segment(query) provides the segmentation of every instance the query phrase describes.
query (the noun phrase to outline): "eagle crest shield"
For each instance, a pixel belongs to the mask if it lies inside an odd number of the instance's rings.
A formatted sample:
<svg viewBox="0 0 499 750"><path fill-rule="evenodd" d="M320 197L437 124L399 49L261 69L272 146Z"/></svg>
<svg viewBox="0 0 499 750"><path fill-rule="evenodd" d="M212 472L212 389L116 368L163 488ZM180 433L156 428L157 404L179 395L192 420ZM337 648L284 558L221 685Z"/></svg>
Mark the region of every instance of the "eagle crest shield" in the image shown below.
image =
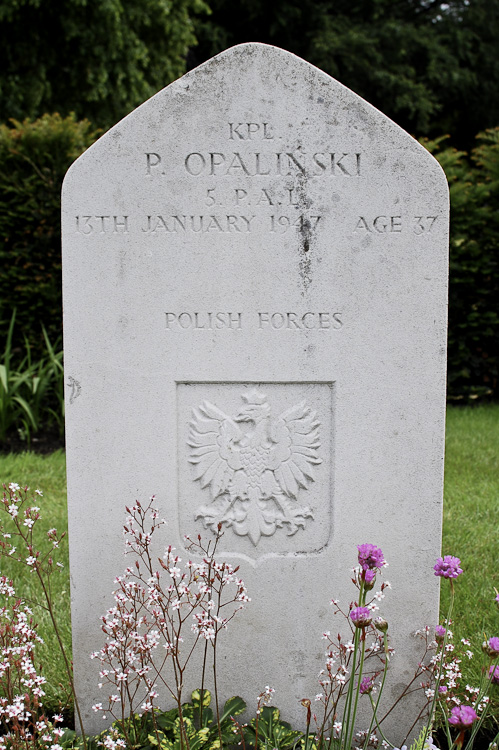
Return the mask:
<svg viewBox="0 0 499 750"><path fill-rule="evenodd" d="M201 518L205 526L215 532L219 524L234 531L238 536L247 536L255 547L263 537L271 536L279 529L284 528L288 536L294 535L300 528L305 529L306 519L314 519L311 507L298 505L298 495L307 489L314 480L315 467L323 461L319 455L320 445L319 422L316 414L304 400L273 418L266 394L253 389L241 396L245 402L237 414L230 416L208 401L193 409L193 416L189 426L189 462L193 468L194 479L200 482L202 488L210 491L211 503L198 507L195 519Z"/></svg>

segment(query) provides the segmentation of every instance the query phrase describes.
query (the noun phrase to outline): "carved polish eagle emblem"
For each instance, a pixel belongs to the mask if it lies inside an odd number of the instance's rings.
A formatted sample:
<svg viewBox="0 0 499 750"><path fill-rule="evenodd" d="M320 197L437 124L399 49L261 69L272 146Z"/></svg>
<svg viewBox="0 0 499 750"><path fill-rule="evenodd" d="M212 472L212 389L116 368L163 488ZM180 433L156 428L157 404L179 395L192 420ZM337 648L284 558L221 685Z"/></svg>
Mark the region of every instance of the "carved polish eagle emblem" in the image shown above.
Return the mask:
<svg viewBox="0 0 499 750"><path fill-rule="evenodd" d="M219 523L241 536L247 536L255 547L263 536L271 536L280 528L286 527L288 537L294 535L313 514L309 507L298 505L298 495L314 481L315 467L323 461L319 456L319 422L315 413L302 401L273 418L266 395L254 389L241 396L245 403L236 415L231 417L207 400L194 410L189 429L189 461L193 468L195 480L199 481L203 489L210 489L211 503L197 508L196 519L201 518L205 526L215 532Z"/></svg>

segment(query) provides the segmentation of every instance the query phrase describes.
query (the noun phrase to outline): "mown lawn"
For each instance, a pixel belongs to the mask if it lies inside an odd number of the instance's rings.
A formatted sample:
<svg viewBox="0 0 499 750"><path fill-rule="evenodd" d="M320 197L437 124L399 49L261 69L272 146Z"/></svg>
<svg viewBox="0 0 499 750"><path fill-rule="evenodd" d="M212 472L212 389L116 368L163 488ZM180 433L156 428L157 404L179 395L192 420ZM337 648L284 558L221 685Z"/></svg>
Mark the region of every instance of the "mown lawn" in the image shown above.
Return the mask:
<svg viewBox="0 0 499 750"><path fill-rule="evenodd" d="M480 677L480 646L485 637L499 635L499 612L494 603L494 587L499 588L499 553L498 549L499 509L499 404L472 407L449 407L447 418L444 512L443 553L460 557L465 574L456 581L456 608L452 627L456 643L463 637L469 638L476 657L472 661L463 660L462 668L465 682L478 685ZM67 528L65 469L65 455L59 451L49 456L40 456L31 453L0 455L0 480L5 483L13 481L43 490L41 531L46 532L51 526L61 530ZM66 684L62 660L50 627L48 613L37 607L35 613L45 640L39 654L44 666L43 671L49 682L46 704L56 706L59 699L64 700L64 690L59 683ZM53 595L64 641L70 649L70 601L67 545L60 558L65 567L53 576ZM26 567L16 565L10 560L2 560L0 571L14 579L18 595L30 601L39 601L35 580ZM499 687L494 687L492 715L499 715ZM446 612L449 586L443 586L442 612Z"/></svg>

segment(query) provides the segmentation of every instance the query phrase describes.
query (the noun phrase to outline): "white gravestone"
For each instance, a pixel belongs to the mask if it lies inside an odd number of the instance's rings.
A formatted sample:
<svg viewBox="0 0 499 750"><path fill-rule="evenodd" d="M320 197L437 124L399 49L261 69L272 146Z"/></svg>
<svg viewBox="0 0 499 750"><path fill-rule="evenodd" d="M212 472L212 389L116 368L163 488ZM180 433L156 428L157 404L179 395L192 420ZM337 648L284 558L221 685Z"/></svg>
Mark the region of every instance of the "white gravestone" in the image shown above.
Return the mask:
<svg viewBox="0 0 499 750"><path fill-rule="evenodd" d="M102 719L90 710L93 703L107 698L97 688L99 665L87 656L104 642L98 618L112 603L113 578L125 568L121 531L125 505L154 494L169 525L164 537L182 553L184 533L200 533L207 539L222 521L221 557L239 566L252 602L224 634L219 683L224 698L240 693L254 712L256 695L268 684L276 688L275 702L286 719L303 728L306 713L299 700L319 693L317 675L325 657L321 632L339 628L328 602L338 596L346 607L354 597L349 571L356 562L356 544L370 542L383 548L393 588L379 610L388 620L396 651L389 680L395 693L411 677L419 651L410 635L417 627L437 622L439 585L431 570L440 548L442 497L445 391L448 194L444 173L426 150L385 116L329 76L286 51L253 42L229 49L173 83L116 125L75 162L65 180L63 196L64 331L67 392L67 454L75 679L88 730L102 729Z"/></svg>

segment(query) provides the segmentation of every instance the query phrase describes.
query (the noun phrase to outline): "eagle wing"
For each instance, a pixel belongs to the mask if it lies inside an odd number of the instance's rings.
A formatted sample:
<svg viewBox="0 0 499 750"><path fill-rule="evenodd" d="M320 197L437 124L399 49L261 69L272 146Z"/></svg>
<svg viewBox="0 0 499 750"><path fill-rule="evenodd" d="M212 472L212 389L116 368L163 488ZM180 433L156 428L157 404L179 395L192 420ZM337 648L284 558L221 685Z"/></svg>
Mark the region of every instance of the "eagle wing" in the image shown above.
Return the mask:
<svg viewBox="0 0 499 750"><path fill-rule="evenodd" d="M194 466L194 479L199 480L203 488L210 486L212 498L216 498L220 494L226 491L235 471L242 468L239 449L236 444L242 436L239 426L226 414L208 401L204 401L198 408L193 408L193 418L189 425L188 445L190 450L189 462Z"/></svg>
<svg viewBox="0 0 499 750"><path fill-rule="evenodd" d="M275 421L272 426L271 436L275 444L271 449L268 462L268 468L272 470L277 481L283 493L292 498L296 498L300 488L307 489L310 482L314 481L314 467L322 462L318 454L320 443L319 431L320 423L317 418L317 414L307 406L307 402L303 401L283 412Z"/></svg>

